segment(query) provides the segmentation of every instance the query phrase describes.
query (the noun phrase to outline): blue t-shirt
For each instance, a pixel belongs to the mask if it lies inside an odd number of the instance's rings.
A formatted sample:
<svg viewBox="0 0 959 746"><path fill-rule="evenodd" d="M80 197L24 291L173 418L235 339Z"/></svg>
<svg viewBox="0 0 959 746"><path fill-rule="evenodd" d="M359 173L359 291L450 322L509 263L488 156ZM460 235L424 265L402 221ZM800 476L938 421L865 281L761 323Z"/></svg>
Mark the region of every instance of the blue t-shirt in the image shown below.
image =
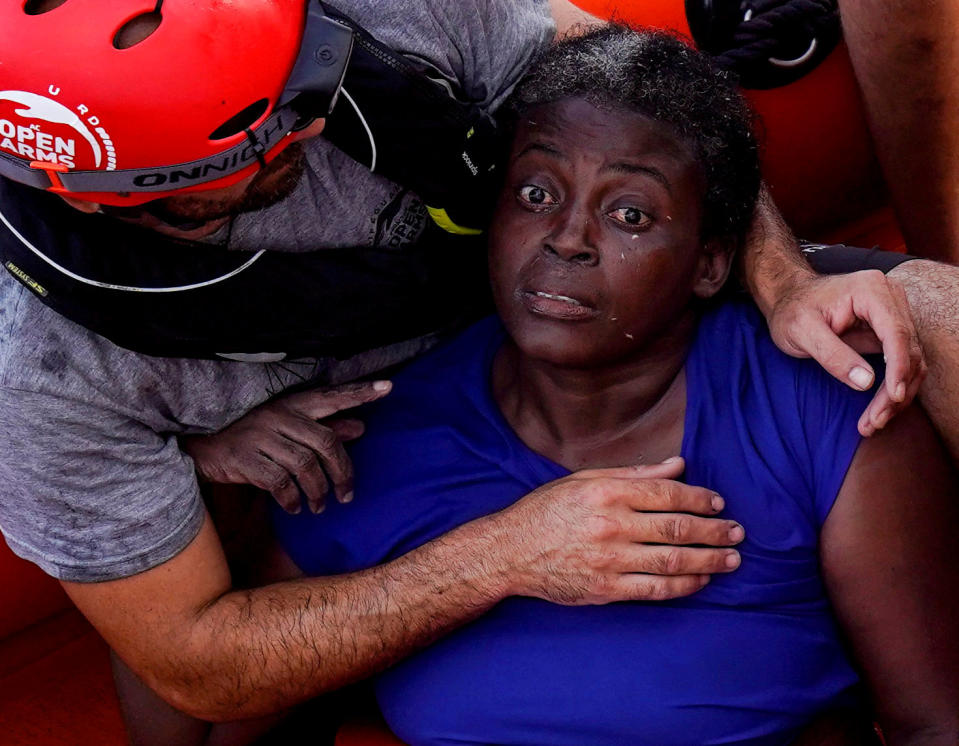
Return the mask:
<svg viewBox="0 0 959 746"><path fill-rule="evenodd" d="M725 514L746 527L740 570L714 578L705 589L688 598L668 602L624 603L598 607L565 607L530 598L509 598L480 618L380 675L376 692L386 720L401 739L414 744L787 744L818 710L848 701L857 678L843 651L818 569L818 536L860 440L855 424L868 399L832 379L813 362L790 359L774 347L762 320L753 307L728 303L705 315L686 363L687 399L682 454L687 461L686 482L715 488L727 500ZM486 319L395 377L393 392L366 412L367 434L350 448L356 471L356 501L346 506L331 504L321 516L276 514L279 537L295 561L309 574L343 573L391 560L469 520L502 509L544 483L569 472L525 446L507 424L490 394L490 369L505 335L497 319Z"/></svg>

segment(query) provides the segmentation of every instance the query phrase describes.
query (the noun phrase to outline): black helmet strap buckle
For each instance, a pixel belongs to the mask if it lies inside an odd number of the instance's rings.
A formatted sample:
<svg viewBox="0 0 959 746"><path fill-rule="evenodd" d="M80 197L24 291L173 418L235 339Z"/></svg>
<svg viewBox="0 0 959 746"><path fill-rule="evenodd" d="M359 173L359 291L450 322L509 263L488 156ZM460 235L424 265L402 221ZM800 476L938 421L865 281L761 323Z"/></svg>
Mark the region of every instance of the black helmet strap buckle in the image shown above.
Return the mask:
<svg viewBox="0 0 959 746"><path fill-rule="evenodd" d="M327 117L334 108L342 86L352 54L354 37L353 30L346 24L332 18L326 14L320 2L312 2L309 7L300 51L279 103L283 105L289 103L299 117L293 129L302 129L315 119Z"/></svg>

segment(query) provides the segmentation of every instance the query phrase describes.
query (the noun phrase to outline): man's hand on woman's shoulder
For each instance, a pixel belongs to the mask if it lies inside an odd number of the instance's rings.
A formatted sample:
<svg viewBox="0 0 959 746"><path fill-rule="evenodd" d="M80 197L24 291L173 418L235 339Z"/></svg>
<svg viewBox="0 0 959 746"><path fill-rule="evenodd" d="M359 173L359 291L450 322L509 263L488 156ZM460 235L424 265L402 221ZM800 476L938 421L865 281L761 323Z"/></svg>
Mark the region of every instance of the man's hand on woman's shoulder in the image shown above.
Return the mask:
<svg viewBox="0 0 959 746"><path fill-rule="evenodd" d="M914 399L926 374L926 367L910 305L901 286L878 270L868 270L840 275L820 276L810 267L800 253L798 243L767 192L763 187L743 254L742 270L743 278L755 301L766 318L773 340L786 353L795 357L812 357L837 379L857 390L868 390L873 384L876 374L860 353L882 352L886 361L886 377L859 422L859 431L866 437L882 428Z"/></svg>
<svg viewBox="0 0 959 746"><path fill-rule="evenodd" d="M861 435L869 436L883 427L914 399L926 374L926 366L908 301L901 286L877 270L865 270L844 275L819 276L814 273L797 277L790 291L784 294L767 315L771 335L779 348L794 357L814 357L832 376L858 390L866 390L873 385L876 374L860 353L883 353L886 363L885 379L859 421Z"/></svg>

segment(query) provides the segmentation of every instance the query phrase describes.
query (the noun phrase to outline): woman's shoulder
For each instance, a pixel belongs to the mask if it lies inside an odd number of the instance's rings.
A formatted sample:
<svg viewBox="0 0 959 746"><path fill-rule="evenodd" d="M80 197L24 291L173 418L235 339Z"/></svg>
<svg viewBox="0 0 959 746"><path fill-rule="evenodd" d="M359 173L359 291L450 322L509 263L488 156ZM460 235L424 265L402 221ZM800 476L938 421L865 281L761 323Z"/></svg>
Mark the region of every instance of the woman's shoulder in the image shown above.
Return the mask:
<svg viewBox="0 0 959 746"><path fill-rule="evenodd" d="M462 460L473 451L500 453L509 439L490 389L490 371L493 359L506 336L497 317L489 317L474 324L409 364L392 377L393 389L387 396L360 409L357 414L366 427L363 437L349 444L347 448L358 469L373 464L382 480L401 479L408 481L421 472L426 475L437 461L444 459Z"/></svg>
<svg viewBox="0 0 959 746"><path fill-rule="evenodd" d="M394 379L398 382L423 382L445 377L448 372L469 370L483 365L496 352L506 335L499 318L494 315L483 318L445 340L428 352L406 365Z"/></svg>
<svg viewBox="0 0 959 746"><path fill-rule="evenodd" d="M713 303L706 309L701 318L696 342L697 346L711 346L722 340L735 341L738 347L747 342L750 346L763 348L769 345L775 348L765 321L759 310L751 300L745 297L734 297Z"/></svg>
<svg viewBox="0 0 959 746"><path fill-rule="evenodd" d="M773 340L763 315L751 300L742 297L716 303L702 315L693 353L708 358L710 369L744 369L760 379L772 379L782 382L790 381L800 388L811 388L823 392L834 391L836 396L847 398L864 406L872 394L855 391L833 377L812 359L792 357L781 351Z"/></svg>
<svg viewBox="0 0 959 746"><path fill-rule="evenodd" d="M791 357L780 350L773 341L763 316L751 301L737 300L719 303L704 314L687 364L687 375L692 384L711 395L743 402L762 400L768 403L767 416L803 423L807 432L812 433L830 423L855 424L873 393L856 391L833 377L814 360Z"/></svg>
<svg viewBox="0 0 959 746"><path fill-rule="evenodd" d="M792 358L776 348L760 311L751 303L738 300L717 305L705 314L687 364L687 378L693 410L689 415L713 435L711 442L725 444L720 448L698 450L707 461L724 453L717 470L738 458L754 465L749 469L769 470L770 485L781 482L793 485L797 502L808 506L819 524L834 500L860 440L856 424L872 393L855 391L826 373L814 360Z"/></svg>
<svg viewBox="0 0 959 746"><path fill-rule="evenodd" d="M456 334L422 356L409 363L392 377L393 389L388 396L365 409L364 417L386 424L399 417L407 427L412 423L412 418L418 422L446 416L450 408L459 409L477 407L484 410L489 407L489 371L494 356L502 344L505 334L497 317L493 316L482 319Z"/></svg>

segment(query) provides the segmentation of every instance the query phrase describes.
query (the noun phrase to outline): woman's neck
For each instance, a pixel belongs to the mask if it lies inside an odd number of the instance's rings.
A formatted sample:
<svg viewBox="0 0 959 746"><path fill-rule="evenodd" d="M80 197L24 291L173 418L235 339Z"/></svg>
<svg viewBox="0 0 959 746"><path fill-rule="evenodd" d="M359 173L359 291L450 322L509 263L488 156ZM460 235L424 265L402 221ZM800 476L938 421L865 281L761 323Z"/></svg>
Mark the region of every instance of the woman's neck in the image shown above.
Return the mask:
<svg viewBox="0 0 959 746"><path fill-rule="evenodd" d="M526 357L510 339L494 360L492 381L494 397L509 424L530 448L572 470L639 463L654 463L678 454L682 440L686 397L683 370L686 357L696 326L696 315L690 311L668 332L630 358L602 367L579 369L564 368Z"/></svg>

